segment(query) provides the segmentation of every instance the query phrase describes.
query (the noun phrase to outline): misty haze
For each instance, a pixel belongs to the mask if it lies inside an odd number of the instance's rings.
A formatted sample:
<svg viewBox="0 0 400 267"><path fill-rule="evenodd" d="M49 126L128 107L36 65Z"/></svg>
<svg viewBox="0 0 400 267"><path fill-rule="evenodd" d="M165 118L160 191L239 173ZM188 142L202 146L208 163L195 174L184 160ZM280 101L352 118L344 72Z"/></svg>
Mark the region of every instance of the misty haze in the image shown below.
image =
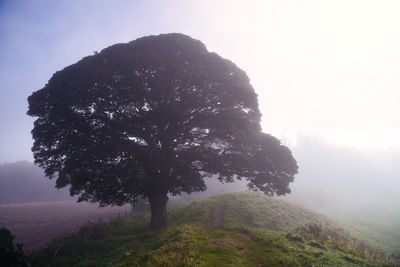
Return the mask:
<svg viewBox="0 0 400 267"><path fill-rule="evenodd" d="M395 1L378 2L357 0L325 2L315 0L278 2L263 1L139 2L123 0L117 4L104 1L75 2L42 0L34 3L0 2L0 78L2 82L0 100L2 127L0 131L0 266L400 266L400 128L398 122L400 39L398 35L400 4Z"/></svg>

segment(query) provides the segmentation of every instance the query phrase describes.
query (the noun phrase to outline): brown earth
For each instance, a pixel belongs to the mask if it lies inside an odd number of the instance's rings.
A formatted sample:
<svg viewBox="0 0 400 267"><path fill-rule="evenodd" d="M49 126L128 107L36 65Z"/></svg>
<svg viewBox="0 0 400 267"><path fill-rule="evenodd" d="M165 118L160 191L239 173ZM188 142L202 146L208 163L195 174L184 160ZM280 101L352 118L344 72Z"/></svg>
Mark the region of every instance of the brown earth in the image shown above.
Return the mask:
<svg viewBox="0 0 400 267"><path fill-rule="evenodd" d="M221 201L219 204L219 205L215 211L213 218L213 227L217 227L223 224L225 211L226 207L226 201L223 197Z"/></svg>
<svg viewBox="0 0 400 267"><path fill-rule="evenodd" d="M4 204L0 205L0 227L7 227L16 238L15 241L24 244L24 249L27 251L33 250L44 245L53 238L61 235L71 233L77 230L83 225L89 221L94 222L100 219L105 220L109 220L113 217L120 216L124 216L131 210L129 205L118 207L108 207L100 208L94 204L86 203L78 203L70 201L52 202L32 203L12 204Z"/></svg>

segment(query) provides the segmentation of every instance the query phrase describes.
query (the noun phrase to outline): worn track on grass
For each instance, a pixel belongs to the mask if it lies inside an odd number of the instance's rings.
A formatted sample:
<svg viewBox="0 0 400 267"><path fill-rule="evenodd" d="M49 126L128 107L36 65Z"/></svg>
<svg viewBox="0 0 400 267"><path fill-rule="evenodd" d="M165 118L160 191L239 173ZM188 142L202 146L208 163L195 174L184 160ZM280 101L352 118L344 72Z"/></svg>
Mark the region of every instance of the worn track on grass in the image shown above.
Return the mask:
<svg viewBox="0 0 400 267"><path fill-rule="evenodd" d="M226 199L224 198L222 198L220 202L218 207L216 209L214 214L212 226L214 227L218 227L222 225L224 221L224 217L226 206L227 208Z"/></svg>

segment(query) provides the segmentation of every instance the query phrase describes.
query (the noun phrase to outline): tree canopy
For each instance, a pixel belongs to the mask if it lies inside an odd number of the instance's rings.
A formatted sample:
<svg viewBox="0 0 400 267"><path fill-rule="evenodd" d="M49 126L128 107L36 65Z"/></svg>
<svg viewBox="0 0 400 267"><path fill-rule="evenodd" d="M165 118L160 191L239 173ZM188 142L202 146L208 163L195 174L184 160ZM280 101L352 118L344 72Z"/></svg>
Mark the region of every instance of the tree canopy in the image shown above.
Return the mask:
<svg viewBox="0 0 400 267"><path fill-rule="evenodd" d="M45 87L35 92L28 98L29 106L28 115L37 117L32 132L34 144L32 149L36 164L44 168L47 176L57 178L57 187L61 188L70 185L71 195L79 195L79 201L94 201L101 205L135 203L138 198L148 197L152 210L152 229L166 226L166 203L168 194L176 195L184 192L189 193L206 189L204 178L214 176L222 182L231 182L235 179L247 179L249 187L271 195L275 194L282 195L290 192L289 185L297 171L297 165L288 148L280 144L279 140L261 131L257 96L245 72L238 68L234 63L208 51L201 42L181 34L165 34L157 36L144 37L128 43L111 46L55 73Z"/></svg>

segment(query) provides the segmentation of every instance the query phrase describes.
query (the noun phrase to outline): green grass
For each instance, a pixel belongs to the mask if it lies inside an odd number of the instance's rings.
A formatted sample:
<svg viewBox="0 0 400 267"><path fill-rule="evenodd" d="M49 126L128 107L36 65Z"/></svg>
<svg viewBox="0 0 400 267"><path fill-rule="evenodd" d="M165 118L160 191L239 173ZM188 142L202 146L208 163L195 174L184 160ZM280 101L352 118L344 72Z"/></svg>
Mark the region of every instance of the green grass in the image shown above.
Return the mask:
<svg viewBox="0 0 400 267"><path fill-rule="evenodd" d="M337 225L327 219L309 211L289 204L281 200L268 198L260 194L246 192L225 194L203 199L182 207L174 208L169 211L170 227L156 232L146 232L146 225L149 219L148 214L132 215L116 219L108 223L101 222L85 226L78 233L56 239L46 247L29 255L33 266L361 266L395 266L395 262L364 253L354 245L353 239L345 239L346 232L339 232ZM217 222L215 216L221 217ZM317 226L316 230L311 226ZM322 228L323 232L317 232Z"/></svg>
<svg viewBox="0 0 400 267"><path fill-rule="evenodd" d="M348 221L343 224L347 226L346 227L353 236L378 249L384 251L388 253L395 253L400 251L400 230L396 229L393 227L385 227L381 225L371 223L367 223L358 221Z"/></svg>
<svg viewBox="0 0 400 267"><path fill-rule="evenodd" d="M399 253L400 249L400 205L396 201L390 202L384 202L378 199L373 200L371 199L368 203L358 206L355 204L347 203L343 200L322 210L326 214L335 218L343 224L349 231L352 235L370 245L388 253Z"/></svg>

